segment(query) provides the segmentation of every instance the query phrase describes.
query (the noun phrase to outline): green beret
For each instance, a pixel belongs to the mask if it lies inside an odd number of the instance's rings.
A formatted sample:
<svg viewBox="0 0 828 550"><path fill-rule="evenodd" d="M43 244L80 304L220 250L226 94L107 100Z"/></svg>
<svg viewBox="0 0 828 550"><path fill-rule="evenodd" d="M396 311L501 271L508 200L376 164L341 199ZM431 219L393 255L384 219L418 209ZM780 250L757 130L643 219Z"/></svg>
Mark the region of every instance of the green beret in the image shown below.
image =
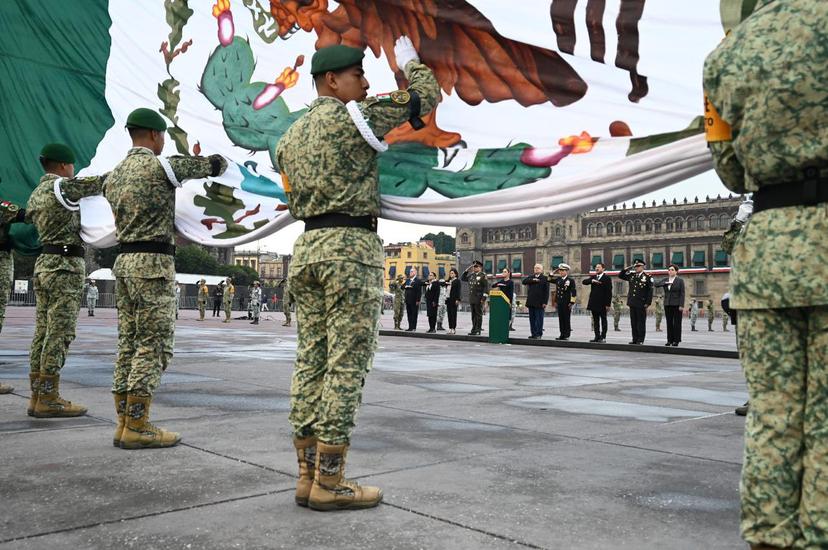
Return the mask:
<svg viewBox="0 0 828 550"><path fill-rule="evenodd" d="M131 112L127 119L126 128L141 128L153 130L161 132L165 131L167 127L165 120L154 110L146 108L138 108Z"/></svg>
<svg viewBox="0 0 828 550"><path fill-rule="evenodd" d="M315 76L330 71L336 71L356 65L361 64L365 54L363 50L357 48L341 45L334 45L332 46L324 47L315 52L312 58L311 69L311 74Z"/></svg>
<svg viewBox="0 0 828 550"><path fill-rule="evenodd" d="M61 163L74 164L76 159L72 150L66 145L58 143L52 143L46 145L41 149L40 156L41 159L48 160Z"/></svg>

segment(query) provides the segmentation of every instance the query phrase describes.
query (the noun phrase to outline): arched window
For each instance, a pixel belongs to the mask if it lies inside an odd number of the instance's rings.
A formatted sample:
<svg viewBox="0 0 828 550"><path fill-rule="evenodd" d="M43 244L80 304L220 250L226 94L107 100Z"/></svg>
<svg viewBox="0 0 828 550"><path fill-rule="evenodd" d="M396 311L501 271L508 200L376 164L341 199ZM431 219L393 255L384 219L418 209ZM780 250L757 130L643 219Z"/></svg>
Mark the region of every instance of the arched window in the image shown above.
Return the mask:
<svg viewBox="0 0 828 550"><path fill-rule="evenodd" d="M607 235L612 235L614 231L614 227L613 223L609 222L611 223L607 223L606 229Z"/></svg>
<svg viewBox="0 0 828 550"><path fill-rule="evenodd" d="M589 236L593 236L595 232L595 227L594 225L590 223L587 227L587 235Z"/></svg>
<svg viewBox="0 0 828 550"><path fill-rule="evenodd" d="M702 216L698 216L696 220L697 228L697 230L702 231L705 229L705 218Z"/></svg>
<svg viewBox="0 0 828 550"><path fill-rule="evenodd" d="M604 227L603 223L598 223L596 226L596 235L599 236L603 236L604 231Z"/></svg>
<svg viewBox="0 0 828 550"><path fill-rule="evenodd" d="M657 218L654 222L654 229L655 233L661 233L662 229L662 220Z"/></svg>
<svg viewBox="0 0 828 550"><path fill-rule="evenodd" d="M684 229L684 220L681 218L677 218L675 221L675 230L678 231L683 231Z"/></svg>
<svg viewBox="0 0 828 550"><path fill-rule="evenodd" d="M687 231L691 231L695 230L695 222L694 218L689 217L687 220Z"/></svg>
<svg viewBox="0 0 828 550"><path fill-rule="evenodd" d="M674 223L672 218L667 218L665 224L666 222L666 231L671 233L674 229Z"/></svg>
<svg viewBox="0 0 828 550"><path fill-rule="evenodd" d="M633 224L631 221L627 221L625 224L625 233L629 234L633 232Z"/></svg>
<svg viewBox="0 0 828 550"><path fill-rule="evenodd" d="M636 233L640 233L642 228L642 225L640 221L638 220L637 219L634 223L634 230Z"/></svg>
<svg viewBox="0 0 828 550"><path fill-rule="evenodd" d="M719 226L721 229L725 229L729 228L731 222L731 218L726 214L721 214L719 218Z"/></svg>
<svg viewBox="0 0 828 550"><path fill-rule="evenodd" d="M645 232L649 233L652 232L653 228L653 225L652 220L646 220L644 225L645 231Z"/></svg>
<svg viewBox="0 0 828 550"><path fill-rule="evenodd" d="M711 215L709 219L709 227L712 231L712 229L717 229L719 228L718 217L717 215Z"/></svg>
<svg viewBox="0 0 828 550"><path fill-rule="evenodd" d="M561 226L556 226L555 229L555 235L556 237L560 237L562 233L562 229Z"/></svg>
<svg viewBox="0 0 828 550"><path fill-rule="evenodd" d="M621 234L622 232L622 225L620 221L619 221L615 223L615 234Z"/></svg>
<svg viewBox="0 0 828 550"><path fill-rule="evenodd" d="M469 244L469 235L466 233L462 233L461 236L461 243L464 244Z"/></svg>

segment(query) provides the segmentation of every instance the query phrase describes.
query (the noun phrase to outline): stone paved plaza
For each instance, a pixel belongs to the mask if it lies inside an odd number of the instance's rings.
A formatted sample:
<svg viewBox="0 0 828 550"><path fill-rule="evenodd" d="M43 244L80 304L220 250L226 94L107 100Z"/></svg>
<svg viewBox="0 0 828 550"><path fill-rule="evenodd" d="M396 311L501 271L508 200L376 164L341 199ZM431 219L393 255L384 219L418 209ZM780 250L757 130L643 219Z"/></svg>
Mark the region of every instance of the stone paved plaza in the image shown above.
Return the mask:
<svg viewBox="0 0 828 550"><path fill-rule="evenodd" d="M296 466L287 418L295 329L281 327L282 315L264 313L262 324L196 322L194 311L184 311L177 327L176 356L155 398L152 417L159 425L183 433L182 445L167 450L125 451L111 447L114 413L110 392L116 333L115 310L100 309L93 319L83 314L61 381L65 397L89 406L90 415L77 419L42 420L26 417L28 347L33 328L33 308L11 307L0 340L0 379L16 386L15 394L0 396L0 549L170 548L498 549L503 548L595 549L744 549L738 535L738 482L743 441L743 419L732 413L747 397L737 360L610 350L545 347L383 336L368 382L347 469L352 477L384 487L386 501L373 511L318 513L293 505ZM723 334L718 320L713 334L700 322L703 332L685 334L685 346L735 351L734 332ZM575 318L573 340L590 339L586 317ZM610 332L610 341L627 342L630 329L626 317L619 333ZM557 336L557 320L548 317L546 338ZM528 335L528 320L518 317L516 335ZM662 344L665 333L648 333L648 343ZM468 331L468 314L461 314L461 330ZM428 322L422 314L418 330L424 331ZM383 328L394 327L387 313Z"/></svg>

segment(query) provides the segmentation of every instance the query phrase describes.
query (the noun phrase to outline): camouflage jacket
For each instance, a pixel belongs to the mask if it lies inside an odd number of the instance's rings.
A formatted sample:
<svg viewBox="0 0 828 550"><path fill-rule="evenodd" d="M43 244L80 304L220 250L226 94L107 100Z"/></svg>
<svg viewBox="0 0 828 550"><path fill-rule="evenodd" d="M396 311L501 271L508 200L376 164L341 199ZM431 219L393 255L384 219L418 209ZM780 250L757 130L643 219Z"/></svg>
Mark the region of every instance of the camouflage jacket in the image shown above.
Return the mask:
<svg viewBox="0 0 828 550"><path fill-rule="evenodd" d="M25 210L22 210L16 205L7 201L0 200L0 253L4 253L1 246L7 244L9 237L9 230L12 223L25 221L22 219L25 214Z"/></svg>
<svg viewBox="0 0 828 550"><path fill-rule="evenodd" d="M389 284L389 291L393 293L395 302L404 303L405 295L404 283L395 281L390 283Z"/></svg>
<svg viewBox="0 0 828 550"><path fill-rule="evenodd" d="M118 164L110 174L104 187L104 194L112 206L115 219L117 240L122 243L149 241L174 244L175 192L176 187L171 183L156 156L148 148L134 147L129 150L125 159ZM118 254L113 271L116 276L130 277L175 279L174 257L166 254L148 253ZM210 158L198 156L170 156L168 160L178 181L208 177L212 172ZM226 168L226 161L221 159L221 174Z"/></svg>
<svg viewBox="0 0 828 550"><path fill-rule="evenodd" d="M226 285L222 299L224 303L232 303L234 298L235 293L235 289L234 285L230 284Z"/></svg>
<svg viewBox="0 0 828 550"><path fill-rule="evenodd" d="M732 255L737 239L741 233L744 226L744 224L734 219L731 223L730 226L723 236L721 246L723 251L725 251L728 255Z"/></svg>
<svg viewBox="0 0 828 550"><path fill-rule="evenodd" d="M342 102L335 98L324 96L313 101L307 113L292 125L278 143L276 151L277 162L289 187L288 201L291 214L299 220L327 213L343 213L355 216L380 214L380 194L377 153L362 137ZM384 262L381 238L371 231L351 228L326 228L303 233L296 242L291 265L296 267L331 260L350 260L381 268ZM380 138L409 118L409 104L370 97L357 105L376 136ZM431 70L419 63L409 62L404 71L410 83L409 90L417 92L421 99L422 114L427 114L435 107L440 97L440 88Z"/></svg>
<svg viewBox="0 0 828 550"><path fill-rule="evenodd" d="M47 244L83 246L83 242L80 236L81 226L79 210L68 210L59 202L54 193L54 182L59 176L52 174L45 174L29 198L26 210L26 220L34 224L39 234L41 243ZM75 203L84 197L100 194L105 177L64 178L60 184L61 195L69 202ZM61 271L68 271L76 273L85 273L85 265L83 257L71 257L44 253L37 258L34 273Z"/></svg>
<svg viewBox="0 0 828 550"><path fill-rule="evenodd" d="M824 128L828 107L824 93L828 87L827 52L813 45L828 43L828 3L809 0L760 1L754 13L734 29L708 57L704 67L704 85L709 101L732 129L732 140L710 143L716 170L726 186L737 193L751 192L770 185L782 185L802 177L803 168L821 166L823 179L828 173L828 134ZM799 206L766 210L754 214L735 243L731 276L731 307L738 309L786 308L828 304L828 248L824 237L828 232L828 218L823 206Z"/></svg>
<svg viewBox="0 0 828 550"><path fill-rule="evenodd" d="M262 292L261 288L253 288L250 293L250 305L254 304L259 305L261 304L262 296Z"/></svg>
<svg viewBox="0 0 828 550"><path fill-rule="evenodd" d="M203 285L198 288L197 302L206 304L208 302L209 294L209 289L207 285Z"/></svg>

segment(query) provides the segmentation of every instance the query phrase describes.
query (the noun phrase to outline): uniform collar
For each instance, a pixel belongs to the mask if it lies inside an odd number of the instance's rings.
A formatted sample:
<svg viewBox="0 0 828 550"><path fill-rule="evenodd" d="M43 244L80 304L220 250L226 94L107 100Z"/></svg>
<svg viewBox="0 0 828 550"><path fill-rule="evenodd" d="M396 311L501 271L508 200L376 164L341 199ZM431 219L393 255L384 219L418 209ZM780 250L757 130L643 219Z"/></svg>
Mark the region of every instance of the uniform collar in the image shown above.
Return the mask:
<svg viewBox="0 0 828 550"><path fill-rule="evenodd" d="M147 154L152 156L156 156L154 152L146 147L141 146L131 147L127 154L128 156L138 154Z"/></svg>
<svg viewBox="0 0 828 550"><path fill-rule="evenodd" d="M320 96L313 100L309 107L309 110L312 110L318 106L330 103L342 106L346 105L342 101L335 97L331 96Z"/></svg>

